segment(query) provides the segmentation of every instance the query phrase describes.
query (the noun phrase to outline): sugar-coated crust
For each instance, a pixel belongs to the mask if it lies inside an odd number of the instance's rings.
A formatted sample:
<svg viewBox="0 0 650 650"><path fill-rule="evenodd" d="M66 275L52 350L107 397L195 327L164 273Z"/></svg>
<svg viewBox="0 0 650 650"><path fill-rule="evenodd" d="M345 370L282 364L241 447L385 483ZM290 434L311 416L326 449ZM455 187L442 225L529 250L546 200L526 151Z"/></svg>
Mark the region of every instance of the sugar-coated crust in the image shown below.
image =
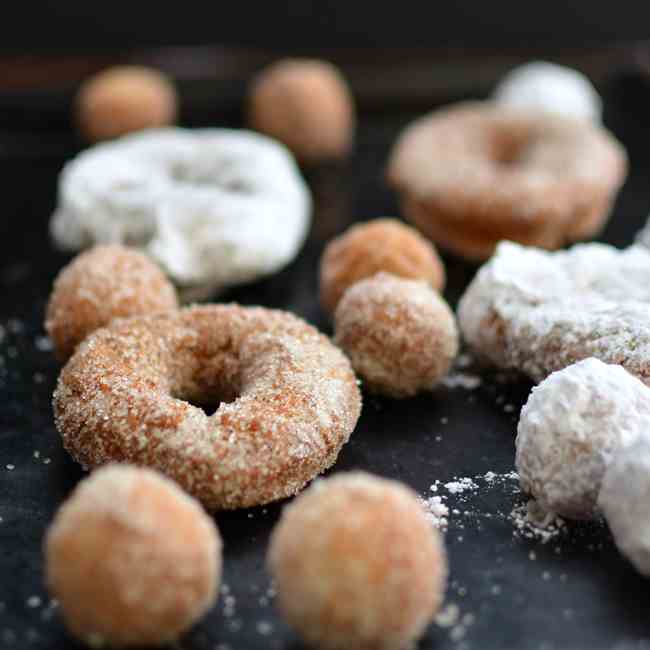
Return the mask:
<svg viewBox="0 0 650 650"><path fill-rule="evenodd" d="M458 333L454 315L445 301L424 281L406 280L387 273L379 273L353 285L346 291L335 312L335 340L347 353L355 370L364 380L370 390L396 397L409 397L421 391L432 390L449 369L458 351Z"/></svg>
<svg viewBox="0 0 650 650"><path fill-rule="evenodd" d="M156 645L173 641L203 615L216 601L221 574L221 538L215 525L198 503L167 478L151 470L124 465L110 465L98 470L80 483L58 511L47 533L45 541L46 579L52 595L58 599L64 620L71 632L92 646Z"/></svg>
<svg viewBox="0 0 650 650"><path fill-rule="evenodd" d="M326 61L311 59L285 59L276 62L265 68L256 76L251 84L248 103L249 120L252 127L282 142L302 161L308 162L346 157L353 145L355 122L354 100L346 81L338 68Z"/></svg>
<svg viewBox="0 0 650 650"><path fill-rule="evenodd" d="M126 461L155 468L170 476L211 509L228 509L265 503L295 494L310 480L335 462L338 452L351 433L360 414L361 400L355 376L346 357L324 336L292 314L260 308L248 308L232 305L197 306L166 314L115 321L92 335L81 345L61 373L53 401L56 423L66 448L83 466L92 467L111 461ZM223 401L212 417L191 403L213 403L219 399Z"/></svg>
<svg viewBox="0 0 650 650"><path fill-rule="evenodd" d="M500 368L519 370L535 381L542 381L548 374L592 355L606 363L619 364L646 384L650 384L650 253L639 245L620 250L605 244L584 244L553 253L506 242L500 244L493 258L480 269L459 302L458 321L464 338L477 354Z"/></svg>
<svg viewBox="0 0 650 650"><path fill-rule="evenodd" d="M650 440L647 427L643 435L638 437L634 443L618 452L606 472L602 484L598 504L606 519L618 548L632 563L641 574L650 577Z"/></svg>
<svg viewBox="0 0 650 650"><path fill-rule="evenodd" d="M593 516L605 471L617 453L650 429L650 389L618 365L605 364L594 358L588 358L552 374L535 387L521 413L516 442L516 465L523 490L535 497L542 508L569 518L587 519Z"/></svg>
<svg viewBox="0 0 650 650"><path fill-rule="evenodd" d="M322 256L320 266L320 301L326 311L332 313L347 288L356 282L379 272L386 272L401 277L426 281L433 288L440 291L445 287L445 268L433 245L414 229L394 219L382 218L352 226L342 234L329 242Z"/></svg>
<svg viewBox="0 0 650 650"><path fill-rule="evenodd" d="M178 308L178 301L175 289L160 268L146 256L133 249L118 245L104 245L95 247L79 255L58 274L47 305L45 327L53 343L56 356L63 361L67 360L79 343L93 331L108 324L113 318L144 315Z"/></svg>
<svg viewBox="0 0 650 650"><path fill-rule="evenodd" d="M400 193L405 216L416 224L427 236L459 254L474 259L486 259L500 240L506 239L553 249L567 242L588 237L599 231L609 214L611 205L626 176L627 160L624 149L608 131L585 120L572 119L540 111L509 108L486 102L468 102L435 111L412 123L398 139L390 158L387 174L390 184Z"/></svg>
<svg viewBox="0 0 650 650"><path fill-rule="evenodd" d="M160 71L142 66L125 66L112 67L97 74L85 81L80 88L76 98L76 115L79 128L84 136L92 142L113 138L138 130L170 125L175 121L178 111L178 97L172 81Z"/></svg>
<svg viewBox="0 0 650 650"><path fill-rule="evenodd" d="M331 649L390 650L407 647L422 636L442 601L447 575L447 559L440 535L425 516L416 494L405 485L360 472L353 472L318 481L287 507L272 534L267 561L270 570L277 584L279 606L288 621L310 645Z"/></svg>

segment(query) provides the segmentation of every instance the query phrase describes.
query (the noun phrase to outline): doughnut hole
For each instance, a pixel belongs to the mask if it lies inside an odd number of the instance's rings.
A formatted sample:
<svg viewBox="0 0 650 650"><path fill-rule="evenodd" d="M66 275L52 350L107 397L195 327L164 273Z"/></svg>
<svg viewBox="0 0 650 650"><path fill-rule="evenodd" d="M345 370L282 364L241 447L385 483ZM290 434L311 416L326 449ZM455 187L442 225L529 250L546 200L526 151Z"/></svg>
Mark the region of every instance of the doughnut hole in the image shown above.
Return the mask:
<svg viewBox="0 0 650 650"><path fill-rule="evenodd" d="M382 218L353 226L341 235L329 242L322 256L320 266L320 300L324 309L331 314L346 290L354 283L382 271L401 277L426 281L435 290L442 291L445 283L445 268L433 245L419 234L416 230L394 219Z"/></svg>
<svg viewBox="0 0 650 650"><path fill-rule="evenodd" d="M52 340L56 357L63 362L70 357L79 343L95 330L106 325L114 318L142 315L178 308L178 301L175 289L160 268L146 256L132 249L118 245L100 245L78 255L59 274L55 280L46 311L45 329Z"/></svg>
<svg viewBox="0 0 650 650"><path fill-rule="evenodd" d="M355 112L353 98L345 80L339 70L333 65L325 61L304 59L286 59L275 63L262 70L252 82L249 93L249 120L253 128L283 142L302 162L313 162L325 159L337 159L347 156L353 145L355 122Z"/></svg>
<svg viewBox="0 0 650 650"><path fill-rule="evenodd" d="M404 279L385 273L380 273L355 284L346 291L335 312L335 342L347 353L355 370L364 380L368 390L397 398L409 397L419 392L433 389L437 383L448 371L458 351L458 334L454 315L445 301L424 282Z"/></svg>
<svg viewBox="0 0 650 650"><path fill-rule="evenodd" d="M45 546L47 583L53 596L59 600L62 616L70 632L90 645L134 646L156 645L173 641L206 613L216 600L221 573L221 541L218 530L196 501L181 491L173 482L150 470L124 465L108 465L81 482L58 511L46 535Z"/></svg>
<svg viewBox="0 0 650 650"><path fill-rule="evenodd" d="M110 139L139 130L170 125L175 122L178 110L178 97L172 81L164 74L156 70L139 66L116 66L100 72L83 83L78 92L76 99L77 122L80 131L87 140L94 142Z"/></svg>
<svg viewBox="0 0 650 650"><path fill-rule="evenodd" d="M286 507L271 537L267 563L278 589L278 605L291 626L299 632L307 643L318 647L337 649L390 649L407 647L421 637L438 609L443 597L447 574L447 562L442 540L425 516L416 494L402 484L360 472L353 472L318 481Z"/></svg>

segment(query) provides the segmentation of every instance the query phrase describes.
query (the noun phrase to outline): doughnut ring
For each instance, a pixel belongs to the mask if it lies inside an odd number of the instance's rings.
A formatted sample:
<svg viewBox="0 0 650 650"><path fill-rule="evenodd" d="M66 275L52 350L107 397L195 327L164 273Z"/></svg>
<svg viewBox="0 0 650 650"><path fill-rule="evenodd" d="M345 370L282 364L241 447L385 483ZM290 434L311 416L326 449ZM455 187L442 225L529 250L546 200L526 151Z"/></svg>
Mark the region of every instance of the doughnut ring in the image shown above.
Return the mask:
<svg viewBox="0 0 650 650"><path fill-rule="evenodd" d="M499 106L490 102L468 102L433 112L410 125L400 137L392 152L387 173L389 183L400 193L403 212L430 239L465 258L479 260L489 258L500 239L556 250L566 243L592 237L603 227L615 197L626 176L627 159L622 145L605 129L587 121L554 115L547 112Z"/></svg>
<svg viewBox="0 0 650 650"><path fill-rule="evenodd" d="M124 461L161 470L211 510L254 506L293 495L315 476L332 465L355 426L361 410L361 398L354 374L344 354L316 329L288 312L234 305L193 306L174 312L114 320L108 327L95 331L81 344L61 372L53 400L56 425L67 451L87 469L112 461ZM213 416L194 404L213 404L222 401Z"/></svg>
<svg viewBox="0 0 650 650"><path fill-rule="evenodd" d="M246 130L165 128L146 131L94 146L83 152L65 166L59 180L58 207L53 215L50 228L55 241L62 249L74 251L96 244L121 243L138 247L151 256L186 294L202 296L276 272L294 258L303 243L310 223L311 196L292 156L284 146L267 137Z"/></svg>

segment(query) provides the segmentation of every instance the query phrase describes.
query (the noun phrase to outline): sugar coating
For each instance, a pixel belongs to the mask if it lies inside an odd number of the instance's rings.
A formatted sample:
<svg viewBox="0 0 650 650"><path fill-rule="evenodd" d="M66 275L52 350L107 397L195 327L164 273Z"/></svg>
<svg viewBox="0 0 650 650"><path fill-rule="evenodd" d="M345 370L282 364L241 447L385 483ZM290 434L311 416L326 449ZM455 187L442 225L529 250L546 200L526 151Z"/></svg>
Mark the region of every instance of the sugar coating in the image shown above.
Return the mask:
<svg viewBox="0 0 650 650"><path fill-rule="evenodd" d="M283 59L265 68L254 78L249 91L249 120L252 127L285 144L299 160L307 162L345 157L353 146L355 119L354 101L350 90L340 70L327 61L312 59Z"/></svg>
<svg viewBox="0 0 650 650"><path fill-rule="evenodd" d="M519 370L537 382L549 374L581 359L593 356L607 363L619 364L646 383L650 382L650 255L645 248L636 245L622 250L603 244L587 244L574 246L568 250L551 253L507 242L499 245L493 258L480 269L459 302L458 315L461 332L474 351L500 368Z"/></svg>
<svg viewBox="0 0 650 650"><path fill-rule="evenodd" d="M643 575L650 576L650 441L647 429L635 442L618 452L607 470L603 479L598 505L602 510L619 549Z"/></svg>
<svg viewBox="0 0 650 650"><path fill-rule="evenodd" d="M515 68L508 72L494 89L493 98L498 104L511 107L539 109L571 117L585 119L600 122L602 114L602 101L598 93L588 78L576 69L542 61L534 61Z"/></svg>
<svg viewBox="0 0 650 650"><path fill-rule="evenodd" d="M324 251L320 264L320 299L323 306L329 313L333 313L345 290L356 282L379 272L387 272L400 277L423 280L440 292L445 286L445 271L444 266L433 245L425 239L414 229L394 219L382 218L352 226L342 234L329 242Z"/></svg>
<svg viewBox="0 0 650 650"><path fill-rule="evenodd" d="M440 534L430 523L417 495L405 485L361 472L352 472L316 482L292 503L284 508L281 519L272 533L267 562L278 589L278 604L283 614L309 645L326 648L390 649L407 647L422 636L441 604L447 576L447 560Z"/></svg>
<svg viewBox="0 0 650 650"><path fill-rule="evenodd" d="M67 450L84 466L93 467L112 461L126 461L155 468L171 477L210 509L229 509L256 505L293 495L318 474L334 463L339 451L350 435L360 414L361 400L354 373L343 353L315 329L290 313L231 304L194 307L152 316L118 320L92 334L79 347L61 372L53 400L55 421ZM210 416L193 404L221 404Z"/></svg>
<svg viewBox="0 0 650 650"><path fill-rule="evenodd" d="M370 390L396 397L407 397L433 388L448 371L458 351L458 334L454 316L444 299L425 282L403 279L387 273L378 273L351 286L344 294L335 311L335 342L343 348L348 355L355 370L365 381Z"/></svg>
<svg viewBox="0 0 650 650"><path fill-rule="evenodd" d="M643 432L650 430L650 389L618 365L608 365L594 358L588 358L552 374L534 388L521 413L516 442L516 465L523 491L532 495L543 509L570 518L589 519L594 513L604 473L619 449L630 444Z"/></svg>
<svg viewBox="0 0 650 650"><path fill-rule="evenodd" d="M55 280L46 311L45 328L52 341L57 358L64 361L71 355L77 345L94 330L106 325L114 318L148 314L178 308L178 299L174 287L155 263L138 251L119 245L100 245L80 254L60 272Z"/></svg>
<svg viewBox="0 0 650 650"><path fill-rule="evenodd" d="M463 102L434 111L414 121L401 134L391 152L387 173L389 183L399 192L404 215L432 240L462 256L473 259L487 259L501 239L552 249L591 236L600 229L609 215L612 202L627 174L627 157L622 145L606 130L587 121L558 116L543 111L499 106L492 102Z"/></svg>
<svg viewBox="0 0 650 650"><path fill-rule="evenodd" d="M180 490L173 482L150 470L115 464L98 470L80 483L58 511L46 535L45 546L47 583L53 597L58 599L64 620L73 634L92 645L156 645L174 640L200 618L216 601L221 574L221 538L215 525L196 501Z"/></svg>
<svg viewBox="0 0 650 650"><path fill-rule="evenodd" d="M124 243L141 249L161 265L176 284L189 290L217 291L276 272L294 258L303 242L309 226L311 209L311 195L286 147L264 136L243 130L167 128L150 130L91 147L66 164L59 178L58 205L50 224L53 239L64 250L78 250L96 243Z"/></svg>
<svg viewBox="0 0 650 650"><path fill-rule="evenodd" d="M136 131L173 124L178 114L178 97L172 81L160 71L142 66L113 66L91 77L82 84L76 96L76 119L80 130L85 137L92 142L114 138Z"/></svg>

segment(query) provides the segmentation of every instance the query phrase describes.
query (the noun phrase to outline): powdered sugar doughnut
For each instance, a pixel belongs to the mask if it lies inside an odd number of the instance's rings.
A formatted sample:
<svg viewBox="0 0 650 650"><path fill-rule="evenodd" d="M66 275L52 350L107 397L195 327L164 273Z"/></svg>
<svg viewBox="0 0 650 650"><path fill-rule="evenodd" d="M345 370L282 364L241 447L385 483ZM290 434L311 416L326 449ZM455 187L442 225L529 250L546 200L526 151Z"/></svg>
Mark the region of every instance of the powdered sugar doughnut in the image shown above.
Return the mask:
<svg viewBox="0 0 650 650"><path fill-rule="evenodd" d="M388 165L388 181L400 193L403 212L424 234L442 246L466 258L479 260L489 258L499 240L507 240L554 250L569 242L591 237L601 229L610 212L611 205L626 175L627 161L623 147L606 130L587 121L567 118L539 111L498 106L492 102L469 102L437 110L409 125L394 146Z"/></svg>
<svg viewBox="0 0 650 650"><path fill-rule="evenodd" d="M212 509L246 507L294 495L310 480L332 464L355 426L362 404L354 373L342 352L312 327L290 313L235 305L206 305L168 313L113 321L108 327L95 332L82 343L61 372L53 401L56 425L70 454L87 468L113 461L124 461L159 469ZM187 400L200 404L221 402L216 412L210 416Z"/></svg>
<svg viewBox="0 0 650 650"><path fill-rule="evenodd" d="M584 519L593 515L605 470L620 448L630 444L640 435L650 430L650 389L618 365L607 365L594 358L589 358L552 374L534 389L521 413L516 442L516 465L523 490L535 497L542 508L569 518Z"/></svg>
<svg viewBox="0 0 650 650"><path fill-rule="evenodd" d="M650 440L647 435L642 435L631 445L619 451L605 473L598 502L608 523L618 548L632 563L640 573L650 577Z"/></svg>
<svg viewBox="0 0 650 650"><path fill-rule="evenodd" d="M650 384L650 255L646 249L636 246L621 250L602 244L586 244L553 253L506 242L499 245L493 258L480 269L460 300L458 311L461 333L476 353L501 368L519 370L535 381L543 380L549 373L591 356L608 363L619 364L646 384Z"/></svg>
<svg viewBox="0 0 650 650"><path fill-rule="evenodd" d="M539 109L570 117L591 120L599 123L602 113L602 100L589 79L582 73L572 68L542 61L534 61L515 68L508 72L494 90L493 97L498 104L509 107Z"/></svg>
<svg viewBox="0 0 650 650"><path fill-rule="evenodd" d="M76 250L98 243L123 243L140 248L153 257L180 287L216 291L275 272L294 258L303 242L309 225L311 208L310 194L291 155L284 146L264 136L250 132L224 129L203 129L193 130L168 128L139 133L88 149L66 165L60 177L58 207L52 218L51 229L55 241L64 249Z"/></svg>

